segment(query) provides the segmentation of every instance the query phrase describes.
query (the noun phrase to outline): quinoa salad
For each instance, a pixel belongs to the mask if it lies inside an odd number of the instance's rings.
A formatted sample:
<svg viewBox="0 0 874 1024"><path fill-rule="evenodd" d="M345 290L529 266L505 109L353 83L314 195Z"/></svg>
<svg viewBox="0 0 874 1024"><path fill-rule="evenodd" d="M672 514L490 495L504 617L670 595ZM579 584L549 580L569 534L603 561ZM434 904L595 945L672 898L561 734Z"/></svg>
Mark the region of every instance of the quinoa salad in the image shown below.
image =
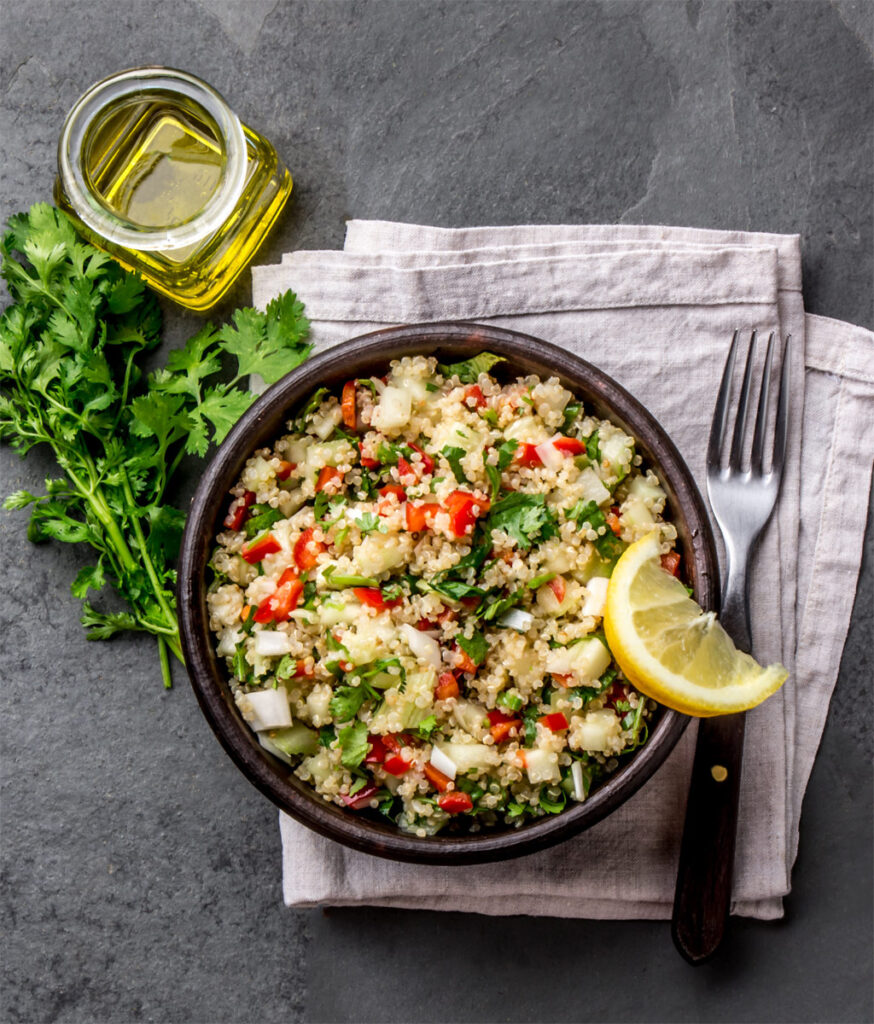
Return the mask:
<svg viewBox="0 0 874 1024"><path fill-rule="evenodd" d="M556 379L502 375L500 357L483 353L449 367L422 356L397 359L385 377L349 380L337 393L321 387L287 425L288 433L251 456L234 488L212 558L208 610L218 656L226 660L236 705L262 745L323 798L358 813L380 813L414 836L512 826L571 808L645 742L656 704L636 692L615 665L601 627L609 574L623 550L636 539L658 528L664 568L679 573L675 527L662 519L666 495L654 472L645 468L631 437L608 420L596 418Z"/></svg>

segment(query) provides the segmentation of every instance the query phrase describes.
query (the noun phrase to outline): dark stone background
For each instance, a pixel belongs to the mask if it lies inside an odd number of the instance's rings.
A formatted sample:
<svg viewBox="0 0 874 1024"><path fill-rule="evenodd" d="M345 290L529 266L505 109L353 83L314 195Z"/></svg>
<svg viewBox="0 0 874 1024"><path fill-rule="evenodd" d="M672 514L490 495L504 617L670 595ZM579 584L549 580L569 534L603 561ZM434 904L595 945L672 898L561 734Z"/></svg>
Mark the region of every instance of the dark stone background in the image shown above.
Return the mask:
<svg viewBox="0 0 874 1024"><path fill-rule="evenodd" d="M104 645L86 643L67 586L85 556L70 548L27 545L23 513L0 515L7 586L0 608L4 679L2 768L3 1020L16 1021L586 1021L866 1021L872 1019L871 765L872 589L871 529L851 630L826 732L805 803L800 853L783 923L735 922L718 961L693 971L673 951L666 923L564 921L357 909L292 913L282 907L276 810L241 778L211 734L180 671L173 692L162 692L153 644L133 637ZM808 310L872 327L873 7L869 2L369 2L285 3L272 0L140 0L124 3L1 0L0 11L2 218L50 194L58 135L66 109L91 82L120 68L153 62L189 69L213 83L286 156L296 179L293 205L259 258L272 263L288 248L341 246L345 217L380 217L450 225L527 222L650 222L802 233ZM2 491L40 486L50 467L35 454L22 463L2 449ZM167 345L179 344L195 327L196 318L167 307ZM219 314L250 299L246 277Z"/></svg>

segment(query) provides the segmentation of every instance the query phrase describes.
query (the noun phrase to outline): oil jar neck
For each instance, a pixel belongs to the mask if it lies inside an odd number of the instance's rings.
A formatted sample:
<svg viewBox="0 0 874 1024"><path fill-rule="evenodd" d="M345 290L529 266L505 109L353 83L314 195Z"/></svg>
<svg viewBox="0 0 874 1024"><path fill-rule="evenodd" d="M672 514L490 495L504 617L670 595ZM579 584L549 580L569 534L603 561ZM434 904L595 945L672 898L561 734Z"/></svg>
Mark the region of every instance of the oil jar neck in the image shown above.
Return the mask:
<svg viewBox="0 0 874 1024"><path fill-rule="evenodd" d="M118 73L92 86L75 104L66 118L59 143L58 160L60 185L74 211L93 232L110 242L132 249L151 251L179 249L197 244L218 231L233 212L245 187L247 168L246 142L240 120L216 91L192 74L163 67L140 67ZM115 109L127 104L135 106L160 96L165 104L191 107L202 112L216 136L215 143L220 150L221 172L213 190L200 208L180 222L163 225L143 225L127 218L117 209L112 208L96 187L87 164L87 154L95 133Z"/></svg>

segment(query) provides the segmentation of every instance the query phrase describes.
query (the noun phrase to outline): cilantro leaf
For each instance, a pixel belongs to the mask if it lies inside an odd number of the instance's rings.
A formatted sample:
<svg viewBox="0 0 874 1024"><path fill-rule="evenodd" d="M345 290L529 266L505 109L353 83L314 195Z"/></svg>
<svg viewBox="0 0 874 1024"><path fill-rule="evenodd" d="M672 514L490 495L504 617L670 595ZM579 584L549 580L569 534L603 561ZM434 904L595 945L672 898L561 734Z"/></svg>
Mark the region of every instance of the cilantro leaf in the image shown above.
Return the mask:
<svg viewBox="0 0 874 1024"><path fill-rule="evenodd" d="M460 600L467 597L485 597L486 591L476 586L468 584L464 582L455 580L444 580L438 581L436 579L428 584L430 590L454 600Z"/></svg>
<svg viewBox="0 0 874 1024"><path fill-rule="evenodd" d="M476 383L480 374L489 372L497 364L505 361L504 357L498 356L488 352L483 352L467 360L448 365L438 364L438 370L445 377L457 376L460 382L468 384Z"/></svg>
<svg viewBox="0 0 874 1024"><path fill-rule="evenodd" d="M581 404L572 402L565 407L563 415L563 420L561 429L563 433L567 434L570 430L580 413L582 408Z"/></svg>
<svg viewBox="0 0 874 1024"><path fill-rule="evenodd" d="M462 634L458 634L455 638L457 643L468 655L477 667L484 662L489 650L489 645L484 635L480 631L474 630L472 637L467 637Z"/></svg>
<svg viewBox="0 0 874 1024"><path fill-rule="evenodd" d="M521 603L525 595L525 590L519 589L489 604L481 611L477 613L484 621L494 621L510 609Z"/></svg>
<svg viewBox="0 0 874 1024"><path fill-rule="evenodd" d="M367 739L368 729L364 722L357 722L343 729L339 730L338 735L339 743L342 750L341 759L341 764L348 768L356 768L362 763L370 749L370 744Z"/></svg>
<svg viewBox="0 0 874 1024"><path fill-rule="evenodd" d="M304 361L311 351L311 345L304 342L309 326L302 314L302 308L296 297L287 293L271 303L265 313L251 308L237 310L232 314L233 326L227 324L217 332L224 351L236 357L238 366L237 380L257 373L268 385L274 383Z"/></svg>
<svg viewBox="0 0 874 1024"><path fill-rule="evenodd" d="M432 714L420 722L417 727L417 733L420 738L426 741L430 740L432 734L438 725L436 717Z"/></svg>
<svg viewBox="0 0 874 1024"><path fill-rule="evenodd" d="M442 449L441 453L446 459L452 469L457 482L462 483L470 483L461 465L461 459L467 454L465 450L461 448L447 445Z"/></svg>
<svg viewBox="0 0 874 1024"><path fill-rule="evenodd" d="M347 722L353 720L361 707L368 697L368 691L361 685L356 687L348 686L342 686L335 689L329 705L331 715L337 722Z"/></svg>
<svg viewBox="0 0 874 1024"><path fill-rule="evenodd" d="M498 529L512 537L521 550L528 550L537 540L544 540L557 533L557 524L554 514L546 505L545 495L517 492L507 495L492 506L488 521L488 530Z"/></svg>

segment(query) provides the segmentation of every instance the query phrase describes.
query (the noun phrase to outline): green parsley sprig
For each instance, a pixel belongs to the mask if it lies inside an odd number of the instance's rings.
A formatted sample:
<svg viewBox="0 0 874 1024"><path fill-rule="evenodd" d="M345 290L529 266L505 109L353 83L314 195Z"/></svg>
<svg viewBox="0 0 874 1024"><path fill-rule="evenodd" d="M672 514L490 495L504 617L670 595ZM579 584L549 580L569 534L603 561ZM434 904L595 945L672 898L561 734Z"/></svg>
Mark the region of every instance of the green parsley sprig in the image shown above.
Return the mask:
<svg viewBox="0 0 874 1024"><path fill-rule="evenodd" d="M6 509L30 507L29 540L89 544L97 558L79 572L70 590L85 602L82 619L90 639L106 639L123 630L147 631L157 638L164 682L170 686L169 651L182 660L175 603L175 561L185 515L166 500L167 487L185 455L204 455L210 444L219 444L256 397L243 383L255 372L270 385L303 361L310 352L302 304L289 291L261 311L241 308L220 330L206 324L184 347L171 353L164 367L146 376L142 358L160 342L161 314L156 300L138 277L124 270L106 254L79 239L66 215L46 204L11 218L0 246L1 272L13 301L0 318L0 437L24 456L37 445L50 447L62 474L47 481L44 495L21 490L5 499ZM98 611L85 600L90 591L101 591L109 583L127 604L127 612Z"/></svg>

